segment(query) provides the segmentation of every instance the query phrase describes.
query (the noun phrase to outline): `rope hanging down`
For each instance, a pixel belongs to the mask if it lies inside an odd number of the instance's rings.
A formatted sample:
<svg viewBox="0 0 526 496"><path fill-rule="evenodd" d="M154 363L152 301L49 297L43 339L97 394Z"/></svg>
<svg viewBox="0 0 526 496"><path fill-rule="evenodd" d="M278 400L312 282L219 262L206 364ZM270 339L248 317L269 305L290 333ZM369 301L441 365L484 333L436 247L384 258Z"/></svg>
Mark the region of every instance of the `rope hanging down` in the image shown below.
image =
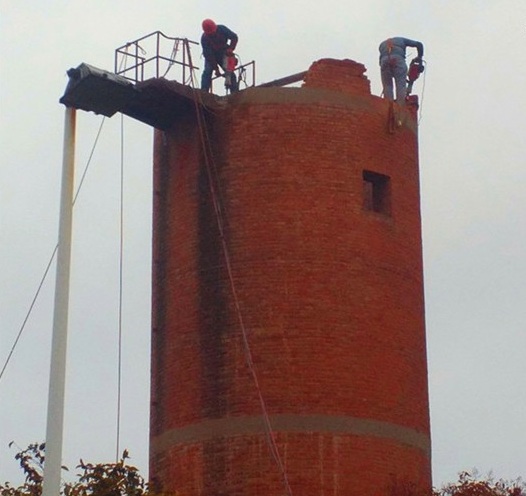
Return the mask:
<svg viewBox="0 0 526 496"><path fill-rule="evenodd" d="M286 471L282 461L271 424L265 401L260 387L251 351L235 285L229 252L224 234L224 223L221 212L220 197L219 179L215 162L213 157L212 148L206 127L203 108L204 104L200 96L200 92L196 91L194 94L198 95L199 103L195 100L195 108L198 122L198 126L205 164L209 182L211 196L216 218L227 271L237 316L242 335L247 364L257 391L258 397L264 420L266 439L271 453L281 473L285 489L288 496L292 496L292 492ZM192 86L195 91L195 85L192 77ZM214 185L214 178L217 183L217 189Z"/></svg>
<svg viewBox="0 0 526 496"><path fill-rule="evenodd" d="M118 338L117 391L116 422L115 459L117 464L120 458L121 411L122 401L122 325L123 303L123 257L124 219L123 221L124 213L124 116L121 112L120 141L120 228L119 251L119 292L118 315ZM128 45L125 51L126 57L128 53ZM121 65L120 71L124 62L123 58ZM140 50L145 53L145 51L139 46Z"/></svg>
<svg viewBox="0 0 526 496"><path fill-rule="evenodd" d="M118 354L117 377L117 391L116 426L116 463L120 458L120 443L121 421L122 385L122 326L123 292L123 252L124 200L124 147L124 115L121 113L121 135L120 158L120 231L119 254L119 293L118 316Z"/></svg>

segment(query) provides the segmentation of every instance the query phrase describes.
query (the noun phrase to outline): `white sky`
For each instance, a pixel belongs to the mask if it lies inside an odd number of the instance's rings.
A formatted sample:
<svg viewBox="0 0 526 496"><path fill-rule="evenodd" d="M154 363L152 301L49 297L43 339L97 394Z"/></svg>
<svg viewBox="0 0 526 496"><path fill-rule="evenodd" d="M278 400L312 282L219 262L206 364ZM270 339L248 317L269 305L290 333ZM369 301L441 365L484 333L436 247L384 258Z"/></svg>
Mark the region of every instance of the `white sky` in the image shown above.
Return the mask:
<svg viewBox="0 0 526 496"><path fill-rule="evenodd" d="M209 16L235 30L240 38L238 51L244 63L255 58L259 84L307 69L317 58L351 58L366 65L374 94L381 94L376 47L386 36L403 35L425 43L426 75L413 88L421 97L420 156L434 484L454 480L460 470L473 468L507 478L526 475L526 267L525 246L526 142L524 130L526 111L526 2L522 0L388 0L303 2L296 0L204 0L184 1L88 0L0 0L0 367L4 365L57 240L64 107L58 103L67 83L66 70L83 62L112 71L115 48L153 31L199 40L201 19ZM93 462L114 460L116 429L121 117L106 120L75 210L64 463L73 469L80 457ZM124 118L124 205L123 388L121 447L127 447L145 476L147 471L150 297L152 128ZM13 440L21 447L44 440L55 272L53 267L0 385L0 480L21 481L9 442ZM79 111L77 135L77 179L85 167L102 117Z"/></svg>

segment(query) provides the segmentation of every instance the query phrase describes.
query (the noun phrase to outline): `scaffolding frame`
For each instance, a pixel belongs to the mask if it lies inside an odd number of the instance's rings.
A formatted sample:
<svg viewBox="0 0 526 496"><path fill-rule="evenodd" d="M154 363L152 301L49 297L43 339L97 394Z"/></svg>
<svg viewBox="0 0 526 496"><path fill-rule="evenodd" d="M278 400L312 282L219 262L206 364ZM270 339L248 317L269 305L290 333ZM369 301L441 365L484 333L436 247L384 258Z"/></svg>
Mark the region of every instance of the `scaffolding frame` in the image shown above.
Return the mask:
<svg viewBox="0 0 526 496"><path fill-rule="evenodd" d="M195 76L194 72L199 68L193 65L190 46L199 44L187 38L170 37L159 31L155 31L133 41L129 42L115 50L114 70L115 74L120 75L135 83L139 83L150 77L159 78L164 78L174 66L180 69L181 81L184 85ZM166 57L164 49L168 43L172 46L170 55ZM147 44L154 54L149 55L145 47Z"/></svg>

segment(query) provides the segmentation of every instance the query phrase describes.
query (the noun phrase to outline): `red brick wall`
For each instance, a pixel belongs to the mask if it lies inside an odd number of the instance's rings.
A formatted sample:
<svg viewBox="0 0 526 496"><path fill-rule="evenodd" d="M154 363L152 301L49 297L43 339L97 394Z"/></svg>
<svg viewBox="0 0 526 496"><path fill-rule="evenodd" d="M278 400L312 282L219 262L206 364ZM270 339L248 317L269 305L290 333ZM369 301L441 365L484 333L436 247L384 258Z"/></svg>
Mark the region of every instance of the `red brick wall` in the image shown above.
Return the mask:
<svg viewBox="0 0 526 496"><path fill-rule="evenodd" d="M156 135L155 150L154 258L152 377L151 477L163 486L186 495L284 495L281 473L270 454L263 429L261 404L250 372L210 191L208 171L200 145L202 135L212 147L207 155L211 167L236 293L261 391L293 495L388 495L393 484L413 484L427 490L430 486L429 429L421 247L417 137L413 120L392 134L387 131L387 102L370 95L362 70L352 61L322 60L313 65L302 88L253 88L234 95L221 115L208 115L206 133L193 116L185 116L169 133ZM391 216L363 210L363 169L391 177Z"/></svg>

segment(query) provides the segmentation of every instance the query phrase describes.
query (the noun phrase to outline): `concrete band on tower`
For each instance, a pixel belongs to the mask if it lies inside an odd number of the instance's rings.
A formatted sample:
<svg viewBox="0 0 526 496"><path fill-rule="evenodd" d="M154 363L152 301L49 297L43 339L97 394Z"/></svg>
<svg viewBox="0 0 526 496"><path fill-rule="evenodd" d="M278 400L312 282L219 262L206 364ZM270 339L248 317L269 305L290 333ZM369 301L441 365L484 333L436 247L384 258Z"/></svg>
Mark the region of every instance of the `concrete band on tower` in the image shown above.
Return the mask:
<svg viewBox="0 0 526 496"><path fill-rule="evenodd" d="M350 60L323 59L312 64L300 88L249 88L227 98L222 108L207 110L196 101L195 108L180 115L169 131L156 131L154 150L153 314L152 351L151 479L160 487L184 495L284 495L283 476L270 453L264 420L267 416L293 494L305 496L325 494L350 496L404 494L402 490L429 491L431 487L430 442L424 309L417 128L414 112L402 110L403 122L394 134L387 127L389 103L371 94L364 66ZM250 373L238 315L242 316L258 386ZM258 389L266 402L262 412ZM224 247L232 267L229 274Z"/></svg>

